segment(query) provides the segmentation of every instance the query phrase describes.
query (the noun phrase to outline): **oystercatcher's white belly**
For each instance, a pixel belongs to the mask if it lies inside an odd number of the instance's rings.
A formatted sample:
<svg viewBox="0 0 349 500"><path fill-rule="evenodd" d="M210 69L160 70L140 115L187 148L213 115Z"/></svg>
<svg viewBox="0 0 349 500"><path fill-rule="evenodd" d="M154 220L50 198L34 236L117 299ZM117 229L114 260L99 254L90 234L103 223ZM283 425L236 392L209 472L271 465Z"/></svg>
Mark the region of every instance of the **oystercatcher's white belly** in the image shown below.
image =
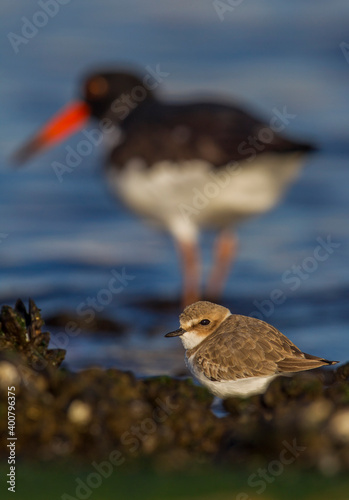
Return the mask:
<svg viewBox="0 0 349 500"><path fill-rule="evenodd" d="M288 185L295 179L301 167L303 154L297 152L286 154L260 154L253 161L233 162L225 167L214 169L206 162L199 160L184 161L179 163L161 161L148 168L141 159L135 158L121 169L108 168L108 177L113 190L131 209L165 227L176 235L192 237L199 226L222 227L236 224L245 218L262 213L270 209L279 201Z"/></svg>

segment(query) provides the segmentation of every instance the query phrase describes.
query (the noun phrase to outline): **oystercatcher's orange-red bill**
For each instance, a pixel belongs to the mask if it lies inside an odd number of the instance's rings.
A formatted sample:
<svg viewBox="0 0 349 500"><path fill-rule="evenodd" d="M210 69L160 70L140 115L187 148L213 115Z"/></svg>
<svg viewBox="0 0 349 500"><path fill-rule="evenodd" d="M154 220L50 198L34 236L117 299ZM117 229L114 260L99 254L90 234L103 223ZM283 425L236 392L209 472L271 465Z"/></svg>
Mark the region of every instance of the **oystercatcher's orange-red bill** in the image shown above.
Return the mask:
<svg viewBox="0 0 349 500"><path fill-rule="evenodd" d="M90 110L87 104L80 101L70 103L61 110L40 130L36 136L30 140L14 154L13 160L18 164L23 163L31 158L32 156L46 148L48 148L81 129L90 116Z"/></svg>

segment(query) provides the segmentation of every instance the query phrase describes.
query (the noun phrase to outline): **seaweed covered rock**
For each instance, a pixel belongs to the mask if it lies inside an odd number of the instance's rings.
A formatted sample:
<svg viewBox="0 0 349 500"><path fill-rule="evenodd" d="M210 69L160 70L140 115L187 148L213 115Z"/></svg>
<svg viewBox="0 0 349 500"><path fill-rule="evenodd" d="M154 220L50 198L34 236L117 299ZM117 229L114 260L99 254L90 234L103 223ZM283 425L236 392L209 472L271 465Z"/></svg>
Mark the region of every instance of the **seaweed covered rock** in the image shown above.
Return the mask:
<svg viewBox="0 0 349 500"><path fill-rule="evenodd" d="M4 305L1 310L0 321L0 352L9 351L18 353L27 361L29 365L38 370L42 370L48 366L58 367L64 359L66 351L62 349L48 349L50 338L50 333L41 331L44 322L41 317L40 311L32 300L29 298L29 306L27 311L22 301L18 299L14 308Z"/></svg>
<svg viewBox="0 0 349 500"><path fill-rule="evenodd" d="M59 370L50 370L47 376L28 367L17 354L14 359L6 355L0 362L0 372L2 363L16 386L16 427L21 430L16 449L21 456L42 459L51 459L70 456L91 460L108 456L114 449L126 460L139 457L159 455L181 450L189 456L194 454L213 456L217 451L217 444L222 437L224 429L210 409L212 398L205 389L196 386L189 380L176 380L165 377L143 380L136 379L131 373L113 369L92 368L76 373ZM0 423L0 432L6 432L6 423L4 418ZM5 410L6 399L0 398L0 412ZM6 387L0 387L1 396L6 395Z"/></svg>
<svg viewBox="0 0 349 500"><path fill-rule="evenodd" d="M17 425L20 430L20 438L17 443L18 454L24 457L47 459L73 457L86 460L103 460L111 454L119 457L120 463L146 457L155 461L159 467L168 469L181 468L192 462L222 461L237 464L275 462L285 460L306 468L315 467L327 474L349 469L349 402L346 398L348 381L334 372L329 385L323 383L324 371L317 374L300 374L288 379L276 379L269 387L265 394L245 399L231 398L223 402L227 413L219 418L212 410L213 397L207 390L194 384L191 379L179 380L164 376L138 380L132 373L113 369L92 368L76 373L60 370L35 371L26 364L20 355L7 352L0 356L0 378L6 385L0 384L0 393L6 394L7 384L16 385L16 397ZM0 419L0 432L6 432L5 421ZM0 412L6 411L6 398L0 405Z"/></svg>

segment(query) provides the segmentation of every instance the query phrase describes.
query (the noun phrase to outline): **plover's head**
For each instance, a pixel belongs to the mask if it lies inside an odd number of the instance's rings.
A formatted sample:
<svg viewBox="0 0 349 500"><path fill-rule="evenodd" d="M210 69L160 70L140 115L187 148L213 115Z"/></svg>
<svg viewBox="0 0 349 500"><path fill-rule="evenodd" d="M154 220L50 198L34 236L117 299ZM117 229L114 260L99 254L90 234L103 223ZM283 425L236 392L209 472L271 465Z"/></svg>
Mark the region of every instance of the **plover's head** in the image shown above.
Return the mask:
<svg viewBox="0 0 349 500"><path fill-rule="evenodd" d="M180 316L180 328L165 335L167 337L180 336L185 349L192 349L201 342L208 336L214 332L220 325L231 313L228 308L206 301L199 301L186 307L182 314Z"/></svg>

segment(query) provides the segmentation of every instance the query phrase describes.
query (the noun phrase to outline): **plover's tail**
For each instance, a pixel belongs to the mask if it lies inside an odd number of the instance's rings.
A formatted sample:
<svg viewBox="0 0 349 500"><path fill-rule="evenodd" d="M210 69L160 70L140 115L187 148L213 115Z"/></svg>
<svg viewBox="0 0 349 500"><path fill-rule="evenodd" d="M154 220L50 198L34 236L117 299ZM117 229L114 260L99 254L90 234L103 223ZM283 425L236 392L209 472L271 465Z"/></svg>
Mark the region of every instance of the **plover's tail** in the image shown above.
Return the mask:
<svg viewBox="0 0 349 500"><path fill-rule="evenodd" d="M339 361L332 361L319 357L308 354L303 352L304 357L293 356L291 357L285 358L277 363L278 368L279 372L288 372L288 373L308 370L316 368L323 366L333 365L339 363Z"/></svg>
<svg viewBox="0 0 349 500"><path fill-rule="evenodd" d="M321 365L332 365L340 363L338 362L340 361L335 361L327 360L327 359L311 355L303 352L304 355L306 359L313 360L320 362L321 362Z"/></svg>

